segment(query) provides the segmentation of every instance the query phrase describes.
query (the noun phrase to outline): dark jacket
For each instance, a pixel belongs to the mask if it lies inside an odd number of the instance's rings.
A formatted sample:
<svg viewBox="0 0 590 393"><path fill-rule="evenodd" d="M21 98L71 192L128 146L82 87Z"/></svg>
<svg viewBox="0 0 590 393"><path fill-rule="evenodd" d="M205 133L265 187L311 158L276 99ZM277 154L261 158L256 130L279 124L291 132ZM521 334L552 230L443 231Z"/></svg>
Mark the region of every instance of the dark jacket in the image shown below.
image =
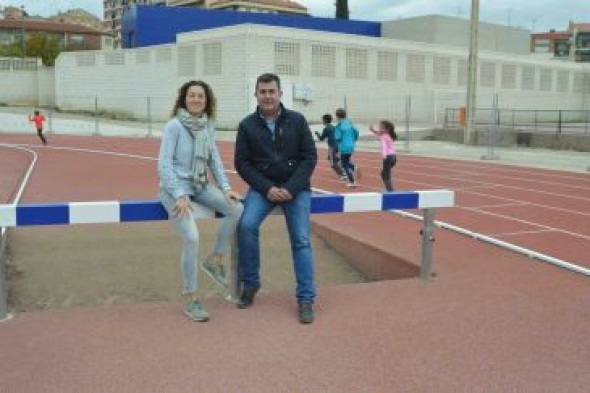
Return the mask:
<svg viewBox="0 0 590 393"><path fill-rule="evenodd" d="M316 135L320 141L324 141L327 137L327 142L329 147L336 149L339 147L335 138L335 129L333 125L331 124L327 124L324 128L321 134L320 134L316 130Z"/></svg>
<svg viewBox="0 0 590 393"><path fill-rule="evenodd" d="M234 161L235 168L244 181L252 188L263 195L267 195L270 188L274 186L286 188L294 198L301 190L310 190L310 180L317 161L317 154L315 144L306 119L300 113L286 109L281 103L281 112L276 122L274 138L266 123L257 110L242 120L239 125L236 141Z"/></svg>

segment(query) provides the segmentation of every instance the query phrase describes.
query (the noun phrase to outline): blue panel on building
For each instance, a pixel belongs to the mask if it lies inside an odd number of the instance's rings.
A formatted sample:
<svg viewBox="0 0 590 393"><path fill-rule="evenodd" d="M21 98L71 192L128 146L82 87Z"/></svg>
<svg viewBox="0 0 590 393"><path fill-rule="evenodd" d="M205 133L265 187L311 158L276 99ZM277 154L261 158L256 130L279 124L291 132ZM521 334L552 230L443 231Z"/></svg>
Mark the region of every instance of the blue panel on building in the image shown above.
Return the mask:
<svg viewBox="0 0 590 393"><path fill-rule="evenodd" d="M381 24L377 22L345 20L304 16L217 10L195 9L187 7L135 6L124 13L122 20L122 48L132 48L163 44L175 43L178 33L242 24L257 24L324 31L329 32L351 34L374 37L381 37Z"/></svg>

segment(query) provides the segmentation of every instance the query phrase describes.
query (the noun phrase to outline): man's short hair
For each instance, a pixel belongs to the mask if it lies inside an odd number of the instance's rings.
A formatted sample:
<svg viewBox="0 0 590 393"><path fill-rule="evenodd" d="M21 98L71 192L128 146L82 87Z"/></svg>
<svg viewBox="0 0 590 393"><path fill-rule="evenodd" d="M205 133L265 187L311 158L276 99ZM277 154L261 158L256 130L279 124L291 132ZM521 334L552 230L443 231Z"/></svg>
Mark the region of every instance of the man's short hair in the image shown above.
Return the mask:
<svg viewBox="0 0 590 393"><path fill-rule="evenodd" d="M324 114L322 117L323 122L326 123L331 123L332 121L332 116L329 114Z"/></svg>
<svg viewBox="0 0 590 393"><path fill-rule="evenodd" d="M346 114L346 110L342 108L338 108L335 113L337 118L342 119L346 118L347 112Z"/></svg>
<svg viewBox="0 0 590 393"><path fill-rule="evenodd" d="M256 92L260 83L269 83L275 81L277 84L279 90L281 90L281 85L279 76L275 74L271 73L264 73L257 78L256 85Z"/></svg>

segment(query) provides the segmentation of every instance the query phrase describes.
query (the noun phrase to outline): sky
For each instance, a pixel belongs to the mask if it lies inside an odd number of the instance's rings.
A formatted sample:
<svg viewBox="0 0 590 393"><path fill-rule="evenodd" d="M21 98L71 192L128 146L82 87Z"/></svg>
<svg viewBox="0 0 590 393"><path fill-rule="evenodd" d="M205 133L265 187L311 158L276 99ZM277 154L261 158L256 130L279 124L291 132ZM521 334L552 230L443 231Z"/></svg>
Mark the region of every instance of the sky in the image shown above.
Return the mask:
<svg viewBox="0 0 590 393"><path fill-rule="evenodd" d="M480 16L480 21L498 24L516 26L537 32L553 29L558 31L567 29L568 21L590 23L590 0L479 0ZM469 20L472 0L349 0L350 19L376 21L396 20L415 16L437 14L464 18ZM103 19L103 0L0 0L0 7L24 5L26 11L32 15L48 16L74 8L81 8ZM321 17L333 17L335 13L334 0L295 0L299 3L307 7L312 16Z"/></svg>

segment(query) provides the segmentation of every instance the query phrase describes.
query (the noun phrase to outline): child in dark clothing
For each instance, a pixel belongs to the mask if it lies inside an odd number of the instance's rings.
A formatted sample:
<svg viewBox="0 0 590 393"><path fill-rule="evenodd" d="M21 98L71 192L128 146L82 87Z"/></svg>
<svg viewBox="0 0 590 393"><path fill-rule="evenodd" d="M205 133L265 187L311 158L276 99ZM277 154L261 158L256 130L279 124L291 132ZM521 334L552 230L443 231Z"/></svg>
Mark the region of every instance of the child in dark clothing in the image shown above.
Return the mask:
<svg viewBox="0 0 590 393"><path fill-rule="evenodd" d="M346 176L340 164L340 159L339 155L338 146L334 136L335 132L334 126L331 124L332 120L332 116L329 114L325 114L322 118L324 128L321 134L316 131L315 133L317 137L321 142L327 139L328 149L328 159L330 163L331 168L335 171L337 175L340 180L346 180Z"/></svg>

